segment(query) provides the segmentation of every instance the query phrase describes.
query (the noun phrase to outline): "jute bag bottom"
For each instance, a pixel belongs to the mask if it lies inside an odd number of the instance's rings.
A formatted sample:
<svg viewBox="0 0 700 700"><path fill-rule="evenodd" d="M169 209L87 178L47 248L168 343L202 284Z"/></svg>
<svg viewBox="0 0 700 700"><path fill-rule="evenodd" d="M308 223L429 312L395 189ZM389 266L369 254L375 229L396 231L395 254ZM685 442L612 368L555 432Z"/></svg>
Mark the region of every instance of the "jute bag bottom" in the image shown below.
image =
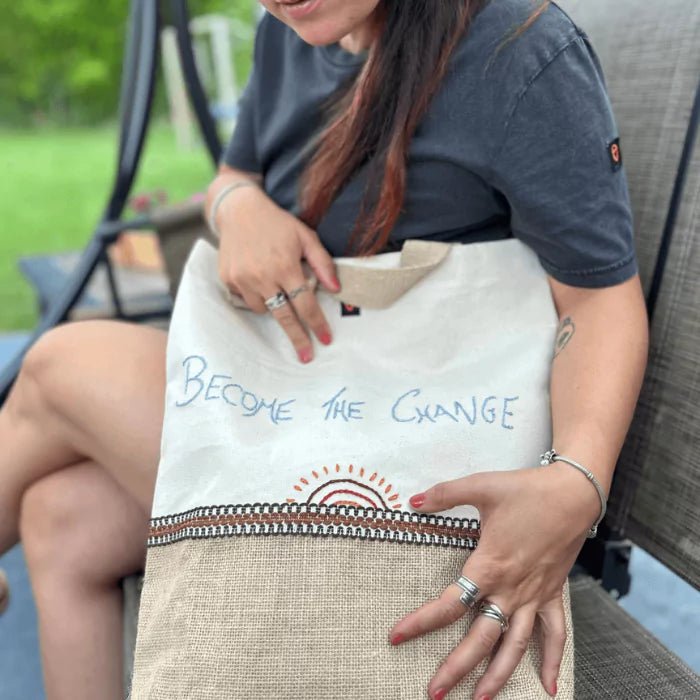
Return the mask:
<svg viewBox="0 0 700 700"><path fill-rule="evenodd" d="M334 537L278 534L189 540L149 548L140 619L131 700L219 699L340 700L380 699L425 700L429 679L457 643L463 638L474 618L473 610L451 625L395 647L388 644L388 631L397 620L438 594L458 576L470 550L463 548ZM496 698L500 700L549 699L539 679L540 655L538 624L528 649L512 677ZM573 636L568 583L564 587L567 639L558 684L558 699L570 700L574 697ZM447 696L452 700L471 700L476 682L487 666L486 659Z"/></svg>

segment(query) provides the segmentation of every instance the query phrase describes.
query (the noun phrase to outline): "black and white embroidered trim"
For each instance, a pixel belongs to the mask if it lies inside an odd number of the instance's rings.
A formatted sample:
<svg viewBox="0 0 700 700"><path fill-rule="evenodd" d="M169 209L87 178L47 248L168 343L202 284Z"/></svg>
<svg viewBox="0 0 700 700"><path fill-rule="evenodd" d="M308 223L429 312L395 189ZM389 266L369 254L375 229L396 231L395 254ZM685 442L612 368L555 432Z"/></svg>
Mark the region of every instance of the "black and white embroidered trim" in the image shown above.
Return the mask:
<svg viewBox="0 0 700 700"><path fill-rule="evenodd" d="M309 503L257 503L235 505L200 507L181 513L151 519L148 547L164 545L187 539L227 537L239 535L259 535L282 534L345 537L475 549L480 535L480 523L478 519L459 518L402 511L391 511L351 505L329 505Z"/></svg>

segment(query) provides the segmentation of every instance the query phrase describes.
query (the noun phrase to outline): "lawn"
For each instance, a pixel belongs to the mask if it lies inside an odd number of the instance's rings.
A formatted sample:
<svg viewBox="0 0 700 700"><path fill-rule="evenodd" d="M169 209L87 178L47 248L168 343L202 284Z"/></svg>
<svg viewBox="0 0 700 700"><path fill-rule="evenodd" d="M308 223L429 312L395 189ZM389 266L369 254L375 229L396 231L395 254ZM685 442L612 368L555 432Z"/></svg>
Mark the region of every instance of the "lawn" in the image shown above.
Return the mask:
<svg viewBox="0 0 700 700"><path fill-rule="evenodd" d="M104 208L113 177L116 142L116 126L106 126L91 129L15 131L0 130L0 295L0 331L31 328L36 323L36 305L33 291L17 271L16 260L23 255L81 249L88 239ZM203 149L188 152L176 150L174 138L168 126L161 123L153 127L147 141L145 154L134 192L164 189L171 201L177 201L205 188L214 170Z"/></svg>

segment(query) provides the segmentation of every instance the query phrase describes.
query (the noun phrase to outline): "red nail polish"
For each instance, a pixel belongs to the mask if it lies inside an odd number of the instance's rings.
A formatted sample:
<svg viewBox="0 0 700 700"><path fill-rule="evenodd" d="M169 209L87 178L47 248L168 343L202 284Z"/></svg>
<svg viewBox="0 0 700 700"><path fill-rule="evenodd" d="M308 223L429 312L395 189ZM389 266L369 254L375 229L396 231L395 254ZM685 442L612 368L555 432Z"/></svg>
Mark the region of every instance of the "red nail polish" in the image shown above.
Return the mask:
<svg viewBox="0 0 700 700"><path fill-rule="evenodd" d="M425 495L424 493L420 493L410 497L409 501L412 507L417 508L422 506L426 499Z"/></svg>
<svg viewBox="0 0 700 700"><path fill-rule="evenodd" d="M440 688L435 692L433 696L433 700L443 700L447 692L448 691L444 688Z"/></svg>
<svg viewBox="0 0 700 700"><path fill-rule="evenodd" d="M486 695L484 695L479 699L482 700L491 700L490 696Z"/></svg>
<svg viewBox="0 0 700 700"><path fill-rule="evenodd" d="M331 277L333 285L337 291L338 290L339 290L341 285L340 284L340 283L336 276Z"/></svg>
<svg viewBox="0 0 700 700"><path fill-rule="evenodd" d="M556 679L552 684L551 688L552 688L551 692L552 696L556 696L557 692L557 686Z"/></svg>
<svg viewBox="0 0 700 700"><path fill-rule="evenodd" d="M312 353L311 349L305 348L298 352L298 357L302 363L307 363L311 361L312 357Z"/></svg>
<svg viewBox="0 0 700 700"><path fill-rule="evenodd" d="M319 335L319 337L320 341L325 345L329 345L331 342L332 338L329 332L324 332Z"/></svg>
<svg viewBox="0 0 700 700"><path fill-rule="evenodd" d="M390 641L392 645L397 645L401 643L404 639L403 635L399 633L392 635Z"/></svg>

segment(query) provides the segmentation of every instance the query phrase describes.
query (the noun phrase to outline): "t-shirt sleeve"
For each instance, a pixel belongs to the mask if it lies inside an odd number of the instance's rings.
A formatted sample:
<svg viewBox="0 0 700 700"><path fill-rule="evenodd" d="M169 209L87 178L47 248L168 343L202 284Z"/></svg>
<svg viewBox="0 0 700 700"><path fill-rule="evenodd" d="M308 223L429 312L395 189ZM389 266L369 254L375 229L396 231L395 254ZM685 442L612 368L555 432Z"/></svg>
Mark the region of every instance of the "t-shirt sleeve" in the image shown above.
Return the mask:
<svg viewBox="0 0 700 700"><path fill-rule="evenodd" d="M536 252L545 271L562 283L582 287L606 287L623 282L637 272L631 208L618 131L599 61L585 34L581 32L551 59L522 92L507 123L502 142L492 162L493 184L510 204L512 233Z"/></svg>
<svg viewBox="0 0 700 700"><path fill-rule="evenodd" d="M258 156L256 141L256 105L258 101L260 64L258 57L260 41L260 35L265 18L258 23L253 61L247 82L239 97L236 121L231 137L223 153L221 162L231 167L245 171L258 173L262 171Z"/></svg>

